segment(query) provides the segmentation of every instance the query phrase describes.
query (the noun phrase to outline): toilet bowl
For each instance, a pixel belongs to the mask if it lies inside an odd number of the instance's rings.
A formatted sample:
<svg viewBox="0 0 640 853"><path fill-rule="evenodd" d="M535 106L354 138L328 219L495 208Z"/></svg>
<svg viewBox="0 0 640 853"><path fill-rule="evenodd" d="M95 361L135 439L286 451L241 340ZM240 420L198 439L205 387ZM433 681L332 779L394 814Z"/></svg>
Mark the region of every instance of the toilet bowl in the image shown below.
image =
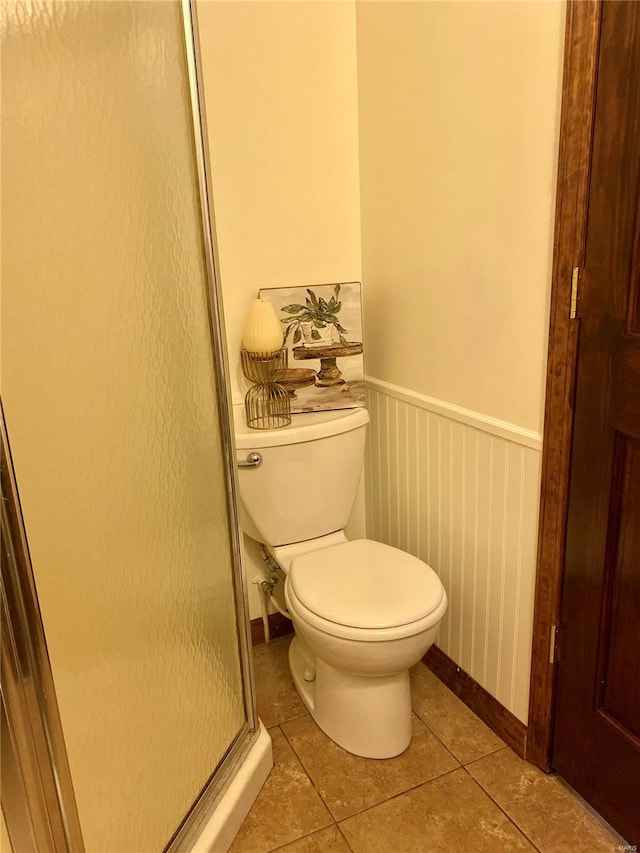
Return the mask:
<svg viewBox="0 0 640 853"><path fill-rule="evenodd" d="M446 594L436 574L421 561L397 549L367 539L348 542L313 551L293 559L285 586L285 598L295 626L296 636L290 648L290 666L295 685L309 711L326 734L348 751L365 757L384 758L397 755L406 749L411 739L411 708L408 670L428 651L447 606Z"/></svg>
<svg viewBox="0 0 640 853"><path fill-rule="evenodd" d="M257 453L261 461L253 468L243 467L238 470L242 525L246 533L264 544L286 575L285 598L296 632L289 651L290 668L296 689L316 722L336 743L354 754L370 758L389 758L405 751L411 740L411 711L409 670L430 648L447 607L447 595L436 573L425 562L392 546L366 539L348 541L343 531L354 501L362 464L367 413L363 408L348 411L295 416L291 427L257 434L236 423L236 444L241 462L243 452Z"/></svg>

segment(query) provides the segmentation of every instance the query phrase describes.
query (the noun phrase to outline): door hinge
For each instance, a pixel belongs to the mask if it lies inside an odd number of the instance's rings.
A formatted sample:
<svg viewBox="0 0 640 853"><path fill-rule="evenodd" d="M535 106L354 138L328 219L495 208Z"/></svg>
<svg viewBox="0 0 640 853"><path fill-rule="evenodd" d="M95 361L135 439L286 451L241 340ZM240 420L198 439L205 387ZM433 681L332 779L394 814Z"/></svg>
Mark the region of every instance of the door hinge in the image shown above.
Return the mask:
<svg viewBox="0 0 640 853"><path fill-rule="evenodd" d="M550 635L549 658L549 664L555 664L558 660L558 646L559 630L560 626L559 623L554 623L551 627Z"/></svg>
<svg viewBox="0 0 640 853"><path fill-rule="evenodd" d="M580 297L580 289L581 267L574 267L572 273L570 308L570 319L575 319L579 317L578 310L578 305Z"/></svg>

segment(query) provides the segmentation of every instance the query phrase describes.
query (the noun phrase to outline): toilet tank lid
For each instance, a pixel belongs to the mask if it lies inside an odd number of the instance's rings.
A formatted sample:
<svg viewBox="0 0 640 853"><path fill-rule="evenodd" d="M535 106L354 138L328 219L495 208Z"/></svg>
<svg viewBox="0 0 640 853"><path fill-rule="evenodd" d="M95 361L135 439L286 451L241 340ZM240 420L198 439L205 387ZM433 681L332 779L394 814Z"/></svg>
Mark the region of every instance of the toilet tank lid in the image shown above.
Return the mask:
<svg viewBox="0 0 640 853"><path fill-rule="evenodd" d="M238 450L255 449L301 443L347 432L365 426L369 421L368 411L364 408L345 409L293 414L291 425L273 430L258 430L247 427L245 416L244 406L234 406L235 445Z"/></svg>
<svg viewBox="0 0 640 853"><path fill-rule="evenodd" d="M363 539L336 545L296 557L292 564L288 579L296 596L304 606L322 618L341 625L367 629L389 628L412 623L424 618L437 609L445 594L441 581L433 569L419 559L398 549L375 541Z"/></svg>

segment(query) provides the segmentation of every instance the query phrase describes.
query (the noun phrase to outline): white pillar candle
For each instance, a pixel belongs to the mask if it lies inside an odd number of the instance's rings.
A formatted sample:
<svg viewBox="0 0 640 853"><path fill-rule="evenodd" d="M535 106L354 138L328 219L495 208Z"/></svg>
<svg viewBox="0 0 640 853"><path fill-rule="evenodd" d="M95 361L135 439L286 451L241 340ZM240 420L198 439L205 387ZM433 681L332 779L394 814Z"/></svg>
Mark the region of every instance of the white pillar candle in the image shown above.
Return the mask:
<svg viewBox="0 0 640 853"><path fill-rule="evenodd" d="M253 353L270 353L281 349L283 342L283 331L272 304L265 299L258 299L254 302L243 331L242 342L245 351Z"/></svg>

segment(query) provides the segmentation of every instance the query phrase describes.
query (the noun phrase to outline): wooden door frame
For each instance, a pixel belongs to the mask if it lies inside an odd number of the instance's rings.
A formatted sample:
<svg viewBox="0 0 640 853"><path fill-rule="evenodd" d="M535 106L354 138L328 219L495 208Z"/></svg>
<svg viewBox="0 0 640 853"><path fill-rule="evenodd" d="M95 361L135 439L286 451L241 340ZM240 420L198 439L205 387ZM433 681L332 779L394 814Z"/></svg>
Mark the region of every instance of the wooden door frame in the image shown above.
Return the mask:
<svg viewBox="0 0 640 853"><path fill-rule="evenodd" d="M570 310L573 270L584 266L588 200L594 117L600 26L603 0L568 0L566 24L553 263L542 463L537 569L535 595L529 713L526 752L527 759L545 770L550 770L555 696L556 666L550 662L555 626L559 625L564 564L575 393L575 382L580 322L570 318Z"/></svg>

